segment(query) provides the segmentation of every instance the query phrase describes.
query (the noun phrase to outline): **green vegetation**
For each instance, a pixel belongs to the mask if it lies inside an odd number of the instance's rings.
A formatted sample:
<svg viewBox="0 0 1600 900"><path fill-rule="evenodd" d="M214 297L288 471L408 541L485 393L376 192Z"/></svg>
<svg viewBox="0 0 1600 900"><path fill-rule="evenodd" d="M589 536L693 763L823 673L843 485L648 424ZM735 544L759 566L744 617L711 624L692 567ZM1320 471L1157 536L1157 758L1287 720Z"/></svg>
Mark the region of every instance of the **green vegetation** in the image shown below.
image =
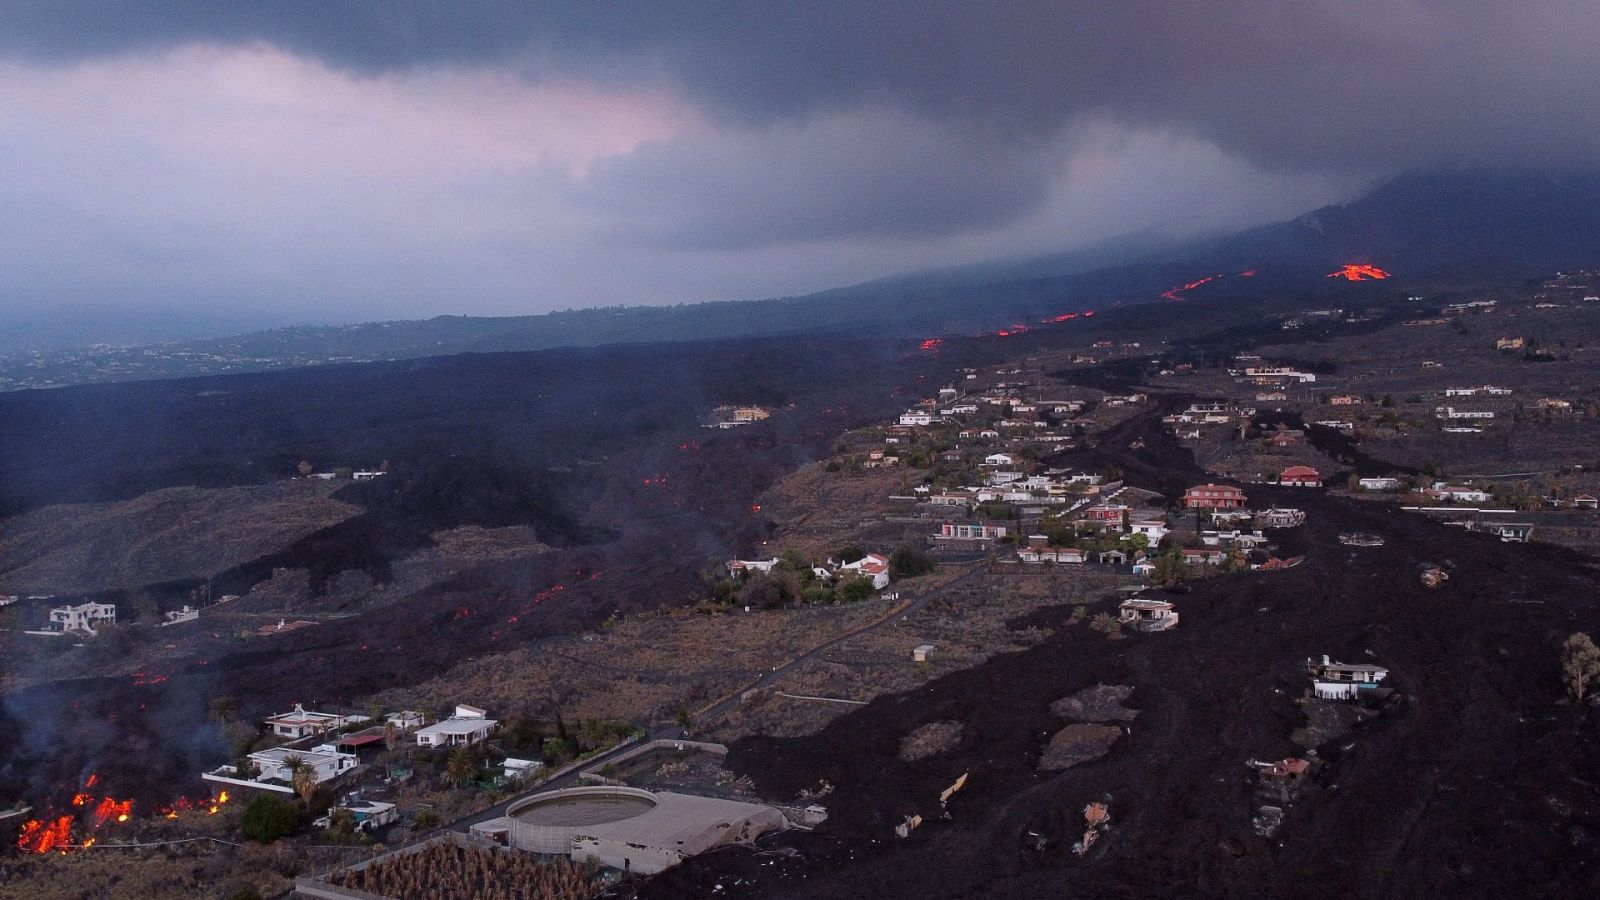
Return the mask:
<svg viewBox="0 0 1600 900"><path fill-rule="evenodd" d="M937 563L933 558L920 550L910 547L903 547L894 551L889 557L890 575L892 579L905 579L931 573L937 569Z"/></svg>
<svg viewBox="0 0 1600 900"><path fill-rule="evenodd" d="M241 820L241 832L246 839L267 843L292 834L298 829L301 819L300 812L294 804L271 794L262 794L253 798L246 807Z"/></svg>

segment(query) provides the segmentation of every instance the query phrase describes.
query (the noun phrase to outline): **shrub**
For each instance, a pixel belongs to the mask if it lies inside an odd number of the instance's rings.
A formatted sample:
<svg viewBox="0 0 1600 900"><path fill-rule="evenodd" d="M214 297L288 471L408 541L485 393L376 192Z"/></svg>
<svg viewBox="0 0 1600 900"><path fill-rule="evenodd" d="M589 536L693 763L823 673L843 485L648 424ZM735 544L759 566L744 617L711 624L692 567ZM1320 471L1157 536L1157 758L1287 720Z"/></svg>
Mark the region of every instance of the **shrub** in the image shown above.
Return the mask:
<svg viewBox="0 0 1600 900"><path fill-rule="evenodd" d="M937 564L931 556L917 549L906 547L897 550L892 553L889 560L891 577L897 579L913 577L933 572L937 568Z"/></svg>
<svg viewBox="0 0 1600 900"><path fill-rule="evenodd" d="M270 794L255 796L246 807L241 820L241 830L244 837L251 840L268 843L291 834L298 828L300 821L300 810L291 802Z"/></svg>
<svg viewBox="0 0 1600 900"><path fill-rule="evenodd" d="M872 582L866 578L858 577L853 577L842 582L836 593L840 600L844 602L858 602L866 599L871 596L873 589Z"/></svg>
<svg viewBox="0 0 1600 900"><path fill-rule="evenodd" d="M1121 637L1121 625L1116 617L1107 612L1098 613L1091 621L1090 627L1094 630L1105 635L1109 638Z"/></svg>

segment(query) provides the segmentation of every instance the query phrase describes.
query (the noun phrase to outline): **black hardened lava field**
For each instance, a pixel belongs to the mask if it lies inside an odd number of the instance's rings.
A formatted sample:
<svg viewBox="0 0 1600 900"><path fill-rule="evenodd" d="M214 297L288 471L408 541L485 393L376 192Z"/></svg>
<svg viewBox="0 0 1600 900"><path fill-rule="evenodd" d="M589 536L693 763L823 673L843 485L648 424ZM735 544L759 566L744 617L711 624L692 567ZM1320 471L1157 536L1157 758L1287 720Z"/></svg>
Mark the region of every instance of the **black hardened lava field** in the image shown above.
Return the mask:
<svg viewBox="0 0 1600 900"><path fill-rule="evenodd" d="M1549 896L1579 896L1600 886L1600 746L1593 709L1563 705L1554 649L1565 635L1600 618L1600 571L1589 557L1550 546L1506 544L1386 507L1256 486L1268 500L1305 508L1310 524L1284 536L1307 561L1283 572L1223 577L1182 589L1182 628L1131 644L1063 628L1037 646L937 680L923 689L878 699L811 736L791 739L749 738L733 746L728 763L770 796L791 796L827 783L829 820L814 833L775 839L784 849L735 850L695 860L645 886L643 897L1241 897L1369 897L1515 894L1536 883ZM1305 659L1326 654L1344 660L1383 660L1397 690L1385 709L1324 752L1313 792L1293 806L1276 840L1253 834L1249 760L1292 756ZM1061 773L1040 772L1038 760L1058 721L1050 704L1095 683L1131 685L1138 714L1108 758ZM896 760L899 739L925 722L964 722L960 746L914 764ZM1101 801L1112 808L1112 826L1088 856L1073 855L1086 804ZM1193 464L1156 451L1152 414L1118 436L1148 429L1150 469L1196 479ZM1416 577L1426 563L1449 567L1447 586L1428 591ZM1382 535L1382 547L1348 547L1337 536L1353 530ZM939 794L965 772L968 781L942 814ZM927 823L903 840L893 829L912 814ZM1067 611L1052 611L1032 625L1059 626Z"/></svg>

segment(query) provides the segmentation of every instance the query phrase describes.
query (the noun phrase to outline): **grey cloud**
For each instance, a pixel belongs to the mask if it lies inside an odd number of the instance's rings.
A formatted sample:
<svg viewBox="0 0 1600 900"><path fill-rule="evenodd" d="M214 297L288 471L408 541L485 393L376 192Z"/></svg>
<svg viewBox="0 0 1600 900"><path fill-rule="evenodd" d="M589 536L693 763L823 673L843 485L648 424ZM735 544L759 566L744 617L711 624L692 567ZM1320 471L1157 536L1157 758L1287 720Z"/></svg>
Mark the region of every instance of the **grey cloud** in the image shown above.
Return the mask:
<svg viewBox="0 0 1600 900"><path fill-rule="evenodd" d="M932 238L1001 225L1040 207L1065 154L1056 143L1038 140L999 142L934 123L882 112L831 117L797 128L780 125L737 134L720 131L696 132L671 141L650 143L626 155L599 162L574 191L575 200L600 211L623 236L668 249L735 250L789 243L867 237Z"/></svg>
<svg viewBox="0 0 1600 900"><path fill-rule="evenodd" d="M1049 135L1082 114L1185 130L1257 163L1321 169L1368 170L1446 163L1590 163L1600 157L1600 134L1591 127L1600 93L1600 8L1586 0L1355 0L1339 3L1169 2L981 3L953 2L688 4L351 3L47 2L11 4L0 37L0 51L54 59L156 48L186 41L265 41L362 72L450 65L514 66L534 78L562 72L611 81L671 78L722 120L751 127L877 104L931 118L979 124L994 134Z"/></svg>

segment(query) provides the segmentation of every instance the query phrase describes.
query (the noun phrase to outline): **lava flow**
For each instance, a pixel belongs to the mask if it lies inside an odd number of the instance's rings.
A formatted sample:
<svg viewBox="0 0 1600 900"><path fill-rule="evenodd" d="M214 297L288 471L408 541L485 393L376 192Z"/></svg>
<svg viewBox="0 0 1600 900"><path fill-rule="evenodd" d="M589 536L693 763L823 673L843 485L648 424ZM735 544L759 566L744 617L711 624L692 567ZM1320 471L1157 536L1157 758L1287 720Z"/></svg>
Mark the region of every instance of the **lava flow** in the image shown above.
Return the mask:
<svg viewBox="0 0 1600 900"><path fill-rule="evenodd" d="M1164 299L1175 302L1180 302L1184 299L1181 295L1182 292L1192 290L1217 279L1220 276L1212 275L1190 282L1186 284L1168 289L1159 295Z"/></svg>
<svg viewBox="0 0 1600 900"><path fill-rule="evenodd" d="M944 343L943 339L935 338L922 340L919 348L923 351L936 351Z"/></svg>
<svg viewBox="0 0 1600 900"><path fill-rule="evenodd" d="M204 809L208 815L216 815L221 811L221 807L227 804L230 799L229 792L223 789L213 798L197 800L181 797L170 806L161 809L161 814L165 819L172 820L178 819L181 812Z"/></svg>
<svg viewBox="0 0 1600 900"><path fill-rule="evenodd" d="M17 847L24 851L38 853L47 853L57 850L64 852L70 841L70 834L73 821L73 817L64 815L50 821L30 820L24 823L17 840Z"/></svg>
<svg viewBox="0 0 1600 900"><path fill-rule="evenodd" d="M94 844L96 838L89 836L79 845L72 844L72 830L75 825L82 825L88 830L97 830L110 823L127 823L133 816L133 803L132 799L120 800L109 796L98 798L90 791L98 782L98 775L92 774L86 779L83 789L73 793L70 806L84 811L81 823L78 814L69 814L41 819L32 819L22 824L16 843L17 847L23 851L36 853L63 852L79 847L86 848Z"/></svg>
<svg viewBox="0 0 1600 900"><path fill-rule="evenodd" d="M1329 274L1327 278L1343 278L1349 281L1356 282L1366 280L1381 280L1391 277L1390 273L1373 265L1363 264L1345 264L1338 270Z"/></svg>
<svg viewBox="0 0 1600 900"><path fill-rule="evenodd" d="M1027 325L1018 323L996 331L994 334L1001 337L1007 337L1019 334L1025 333L1030 330Z"/></svg>

